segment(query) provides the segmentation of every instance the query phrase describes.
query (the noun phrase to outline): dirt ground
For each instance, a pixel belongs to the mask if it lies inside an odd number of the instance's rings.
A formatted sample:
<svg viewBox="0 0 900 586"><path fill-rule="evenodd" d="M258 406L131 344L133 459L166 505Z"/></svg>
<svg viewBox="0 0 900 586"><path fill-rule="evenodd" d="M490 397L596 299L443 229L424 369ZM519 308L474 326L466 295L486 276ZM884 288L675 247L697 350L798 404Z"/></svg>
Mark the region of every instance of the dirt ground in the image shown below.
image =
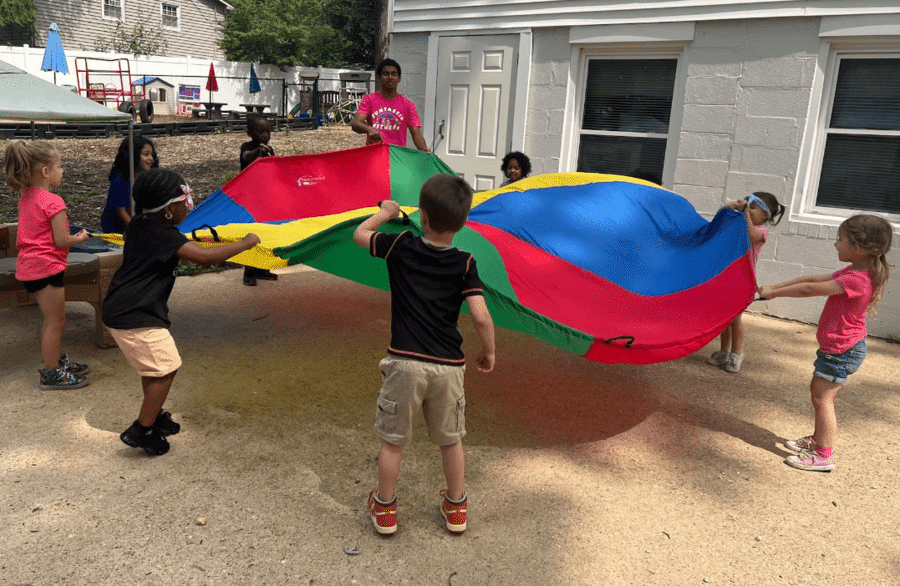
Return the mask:
<svg viewBox="0 0 900 586"><path fill-rule="evenodd" d="M900 583L900 452L898 448L900 345L871 338L869 358L837 397L840 432L834 473L799 472L783 464L783 441L812 431L808 384L816 345L813 326L750 315L744 369L734 376L704 363L712 347L680 360L648 366L605 365L578 358L522 334L498 330L498 366L493 374L467 373L467 487L470 498L469 529L462 537L447 534L436 507L443 482L438 454L420 427L405 453L399 488L399 532L389 539L376 536L364 511L365 496L375 483L378 442L372 431L379 378L377 366L389 339L389 294L302 267L281 269L281 280L243 288L238 270L178 279L171 301L172 331L184 360L167 405L183 426L167 455L154 458L122 444L117 436L136 417L140 402L139 379L117 349L100 350L92 344L93 312L87 304L68 303L64 347L74 359L91 363L90 386L70 393L37 390L39 309L0 309L0 512L0 583L7 585L431 585L438 586L535 585L895 585ZM469 319L461 321L468 356L478 349Z"/></svg>
<svg viewBox="0 0 900 586"><path fill-rule="evenodd" d="M104 208L109 187L108 174L123 137L104 139L58 139L53 141L61 153L64 172L63 183L56 193L65 199L71 224L100 229L100 213ZM238 155L241 144L249 139L245 133L229 133L151 138L156 145L161 166L178 171L188 180L198 201L211 194L240 170ZM333 124L316 130L295 130L274 132L270 142L277 154L284 155L326 152L365 145L365 136L353 133L346 125ZM7 186L4 178L0 183L0 222L16 222L18 195ZM0 150L4 151L8 142L0 140ZM0 160L0 167L6 168Z"/></svg>

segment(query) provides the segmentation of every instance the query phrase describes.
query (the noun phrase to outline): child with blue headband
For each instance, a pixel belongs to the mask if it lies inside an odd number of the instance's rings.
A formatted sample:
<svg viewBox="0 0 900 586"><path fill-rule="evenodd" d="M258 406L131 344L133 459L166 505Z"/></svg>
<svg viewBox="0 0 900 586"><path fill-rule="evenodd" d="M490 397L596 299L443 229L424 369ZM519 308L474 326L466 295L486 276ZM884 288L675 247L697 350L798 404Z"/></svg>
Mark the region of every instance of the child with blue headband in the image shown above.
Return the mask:
<svg viewBox="0 0 900 586"><path fill-rule="evenodd" d="M744 213L747 223L751 248L749 253L755 270L760 252L768 237L768 230L765 226L766 222L777 225L783 215L785 208L777 200L773 194L766 192L756 192L746 196L743 200L734 201L728 206L733 210ZM720 337L720 350L714 352L707 363L723 368L727 372L736 373L740 370L744 357L742 350L744 335L744 327L742 323L742 316L740 313L723 331Z"/></svg>

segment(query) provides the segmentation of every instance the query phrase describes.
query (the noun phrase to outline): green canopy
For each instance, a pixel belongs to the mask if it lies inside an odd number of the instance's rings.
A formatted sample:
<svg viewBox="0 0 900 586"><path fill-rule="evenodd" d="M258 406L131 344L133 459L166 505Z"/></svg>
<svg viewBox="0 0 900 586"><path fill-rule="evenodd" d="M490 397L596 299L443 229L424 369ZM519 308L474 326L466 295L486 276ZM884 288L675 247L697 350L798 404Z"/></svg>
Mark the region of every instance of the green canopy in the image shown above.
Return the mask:
<svg viewBox="0 0 900 586"><path fill-rule="evenodd" d="M0 61L0 119L29 121L50 120L71 122L80 121L126 121L130 119L130 115L109 108L63 88L41 79L7 63Z"/></svg>

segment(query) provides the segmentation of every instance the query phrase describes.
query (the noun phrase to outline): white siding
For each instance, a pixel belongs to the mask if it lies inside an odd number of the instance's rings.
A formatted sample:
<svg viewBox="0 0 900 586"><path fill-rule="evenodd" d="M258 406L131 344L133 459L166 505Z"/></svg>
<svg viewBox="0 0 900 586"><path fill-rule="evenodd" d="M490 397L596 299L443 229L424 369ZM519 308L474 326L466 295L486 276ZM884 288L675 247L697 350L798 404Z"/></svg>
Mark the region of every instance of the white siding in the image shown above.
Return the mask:
<svg viewBox="0 0 900 586"><path fill-rule="evenodd" d="M838 15L893 14L900 13L900 5L894 0L861 1L857 0L659 0L651 2L625 2L614 0L461 0L457 2L409 0L393 0L393 11L391 15L391 33L510 29L528 27L582 26L591 25L724 20L754 18L778 18Z"/></svg>
<svg viewBox="0 0 900 586"><path fill-rule="evenodd" d="M206 59L224 59L224 53L217 42L221 37L226 7L220 0L165 0L166 4L178 5L180 9L180 30L161 29L161 0L123 0L125 8L124 25L129 28L142 23L151 30L161 30L167 46L160 54L172 56L188 56ZM56 22L60 29L60 35L64 48L95 50L98 38L110 39L115 32L116 21L102 18L102 0L34 0L37 14L36 29L37 33L36 44L45 47L49 25Z"/></svg>

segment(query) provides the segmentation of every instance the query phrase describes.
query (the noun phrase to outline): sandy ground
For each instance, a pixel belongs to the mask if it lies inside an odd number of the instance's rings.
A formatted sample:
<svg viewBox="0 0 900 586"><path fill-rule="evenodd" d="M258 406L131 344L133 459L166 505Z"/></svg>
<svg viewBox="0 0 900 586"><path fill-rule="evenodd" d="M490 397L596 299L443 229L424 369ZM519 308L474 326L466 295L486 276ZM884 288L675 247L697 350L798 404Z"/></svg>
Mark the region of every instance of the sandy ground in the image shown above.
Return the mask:
<svg viewBox="0 0 900 586"><path fill-rule="evenodd" d="M291 268L276 282L243 288L239 271L180 278L171 301L173 332L185 362L166 405L184 426L167 455L155 458L123 445L117 437L138 414L139 379L117 349L101 350L91 344L93 312L86 304L69 303L63 345L75 359L92 363L91 385L77 392L42 392L37 389L39 309L0 309L0 585L477 585L892 585L900 583L900 451L898 447L900 346L870 339L870 358L837 397L841 429L834 473L799 472L783 464L783 441L812 431L808 387L815 347L813 326L750 315L744 370L733 376L704 363L711 348L677 361L649 366L607 365L582 360L521 334L498 330L499 360L494 374L467 374L467 486L470 497L469 532L455 537L444 531L436 504L443 484L438 453L420 429L406 452L398 491L400 531L388 539L374 534L363 503L375 480L378 441L371 431L379 379L377 364L388 342L389 294L304 268ZM462 319L469 355L478 350L470 321Z"/></svg>

